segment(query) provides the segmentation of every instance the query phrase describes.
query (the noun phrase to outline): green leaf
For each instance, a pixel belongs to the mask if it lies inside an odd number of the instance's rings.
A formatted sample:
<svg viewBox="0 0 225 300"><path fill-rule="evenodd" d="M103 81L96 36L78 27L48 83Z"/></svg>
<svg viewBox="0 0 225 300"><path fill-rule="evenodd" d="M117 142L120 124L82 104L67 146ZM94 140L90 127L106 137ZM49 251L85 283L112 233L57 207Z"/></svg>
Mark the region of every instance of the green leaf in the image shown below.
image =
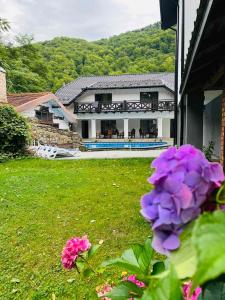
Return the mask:
<svg viewBox="0 0 225 300"><path fill-rule="evenodd" d="M102 263L102 267L105 267L113 265L117 266L123 269L131 272L131 273L143 275L143 273L140 269L140 268L136 266L121 258L116 258L118 259L113 259L106 261Z"/></svg>
<svg viewBox="0 0 225 300"><path fill-rule="evenodd" d="M153 270L151 274L152 275L156 275L161 273L165 271L165 266L164 262L160 261L156 262L153 266Z"/></svg>
<svg viewBox="0 0 225 300"><path fill-rule="evenodd" d="M152 256L153 252L150 241L148 238L144 245L137 244L133 245L130 249L127 250L122 254L121 258L115 259L110 260L103 263L102 266L105 266L116 265L124 269L133 273L143 275L147 275L149 270Z"/></svg>
<svg viewBox="0 0 225 300"><path fill-rule="evenodd" d="M202 297L201 300L224 300L225 298L225 284L224 277L223 279L209 282L204 286L201 297Z"/></svg>
<svg viewBox="0 0 225 300"><path fill-rule="evenodd" d="M141 288L140 288L132 282L128 281L125 281L119 285L118 286L113 288L113 289L110 293L106 294L106 297L108 297L112 299L113 300L126 300L132 297L132 298L137 297L141 297L143 293L143 289Z"/></svg>
<svg viewBox="0 0 225 300"><path fill-rule="evenodd" d="M90 258L92 258L98 250L100 246L101 245L94 245L89 249L87 257Z"/></svg>
<svg viewBox="0 0 225 300"><path fill-rule="evenodd" d="M83 276L85 277L89 277L94 274L94 271L90 268L86 268L83 272Z"/></svg>
<svg viewBox="0 0 225 300"><path fill-rule="evenodd" d="M170 260L171 262L174 266L176 270L178 277L181 279L189 278L193 276L196 270L197 261L196 250L192 241L192 234L195 223L196 222L193 222L187 226L180 236L181 245L179 249L175 251L173 251L170 255Z"/></svg>
<svg viewBox="0 0 225 300"><path fill-rule="evenodd" d="M147 291L143 294L142 300L181 300L183 299L181 289L180 282L178 278L175 270L173 266L171 264L169 272L167 276L158 280L157 281L155 286L151 285Z"/></svg>
<svg viewBox="0 0 225 300"><path fill-rule="evenodd" d="M202 215L197 221L193 234L193 241L196 248L198 261L197 265L197 269L195 274L193 278L193 290L198 286L216 278L225 273L225 212L221 211L217 211L213 213L214 214L209 213Z"/></svg>

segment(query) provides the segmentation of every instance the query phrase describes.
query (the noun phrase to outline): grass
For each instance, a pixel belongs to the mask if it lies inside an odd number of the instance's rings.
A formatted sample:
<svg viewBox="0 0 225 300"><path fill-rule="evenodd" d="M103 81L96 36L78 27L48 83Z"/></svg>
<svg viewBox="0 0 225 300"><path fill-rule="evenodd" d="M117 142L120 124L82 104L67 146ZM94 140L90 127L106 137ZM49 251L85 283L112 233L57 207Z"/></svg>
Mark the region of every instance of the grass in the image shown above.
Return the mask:
<svg viewBox="0 0 225 300"><path fill-rule="evenodd" d="M105 282L105 275L85 279L78 276L74 270L70 271L63 270L60 263L60 254L67 239L73 236L88 234L90 241L94 244L103 238L104 242L93 264L96 266L106 259L116 257L134 242L143 242L150 233L149 227L139 213L140 207L140 197L149 190L149 185L146 180L150 173L150 159L91 160L83 161L47 161L36 159L26 159L18 161L13 161L0 165L0 300L21 299L54 299L53 294L59 299L97 299L94 292L97 285Z"/></svg>

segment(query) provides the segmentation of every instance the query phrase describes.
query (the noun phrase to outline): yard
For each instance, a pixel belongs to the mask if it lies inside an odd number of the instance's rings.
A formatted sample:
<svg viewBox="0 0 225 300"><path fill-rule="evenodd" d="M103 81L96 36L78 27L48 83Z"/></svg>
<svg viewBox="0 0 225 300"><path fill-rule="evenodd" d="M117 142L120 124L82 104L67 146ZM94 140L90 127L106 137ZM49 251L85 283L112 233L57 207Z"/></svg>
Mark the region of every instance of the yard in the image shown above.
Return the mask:
<svg viewBox="0 0 225 300"><path fill-rule="evenodd" d="M62 248L69 237L87 234L93 245L103 239L104 242L93 264L97 266L102 261L116 256L135 242L143 242L150 233L149 227L139 213L141 195L150 190L146 179L150 174L150 159L93 160L79 161L47 161L35 159L26 159L0 164L0 218L1 222L0 231L1 240L0 245L0 300L21 299L82 299L96 299L94 291L97 285L105 282L105 275L86 279L78 277L74 271L62 270L60 259Z"/></svg>

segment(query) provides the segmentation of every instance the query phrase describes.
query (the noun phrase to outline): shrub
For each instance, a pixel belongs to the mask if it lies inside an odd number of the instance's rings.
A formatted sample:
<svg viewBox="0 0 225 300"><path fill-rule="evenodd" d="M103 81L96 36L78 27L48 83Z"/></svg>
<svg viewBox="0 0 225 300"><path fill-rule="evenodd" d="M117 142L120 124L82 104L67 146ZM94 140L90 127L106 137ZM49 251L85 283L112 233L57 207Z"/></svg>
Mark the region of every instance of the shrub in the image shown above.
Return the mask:
<svg viewBox="0 0 225 300"><path fill-rule="evenodd" d="M9 105L0 106L0 152L1 156L5 156L12 155L12 156L24 153L26 146L29 140L29 127L26 121L26 119L17 113L14 108Z"/></svg>

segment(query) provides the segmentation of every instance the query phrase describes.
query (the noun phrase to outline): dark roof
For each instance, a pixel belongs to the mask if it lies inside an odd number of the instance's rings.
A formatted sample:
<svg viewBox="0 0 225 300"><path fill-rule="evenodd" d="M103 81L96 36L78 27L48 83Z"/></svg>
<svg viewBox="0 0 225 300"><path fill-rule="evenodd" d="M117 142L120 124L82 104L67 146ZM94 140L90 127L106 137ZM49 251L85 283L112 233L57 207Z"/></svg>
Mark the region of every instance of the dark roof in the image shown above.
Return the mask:
<svg viewBox="0 0 225 300"><path fill-rule="evenodd" d="M161 25L162 29L167 29L176 24L177 22L177 10L178 0L159 0L160 4L161 21Z"/></svg>
<svg viewBox="0 0 225 300"><path fill-rule="evenodd" d="M182 79L180 92L183 93L186 88L194 90L195 86L199 88L200 86L206 88L213 73L218 73L219 68L224 65L225 54L224 53L225 41L224 37L225 33L225 23L224 0L213 0L211 4L209 0L201 0L197 13L194 29L191 38ZM224 82L222 80L215 89L223 88ZM196 52L193 50L197 47ZM202 21L206 19L205 23Z"/></svg>
<svg viewBox="0 0 225 300"><path fill-rule="evenodd" d="M164 87L174 93L174 73L150 73L148 74L129 74L121 75L99 76L94 76L80 77L74 81L60 88L55 94L64 105L68 105L71 103L88 90L109 89L137 88L140 87Z"/></svg>

